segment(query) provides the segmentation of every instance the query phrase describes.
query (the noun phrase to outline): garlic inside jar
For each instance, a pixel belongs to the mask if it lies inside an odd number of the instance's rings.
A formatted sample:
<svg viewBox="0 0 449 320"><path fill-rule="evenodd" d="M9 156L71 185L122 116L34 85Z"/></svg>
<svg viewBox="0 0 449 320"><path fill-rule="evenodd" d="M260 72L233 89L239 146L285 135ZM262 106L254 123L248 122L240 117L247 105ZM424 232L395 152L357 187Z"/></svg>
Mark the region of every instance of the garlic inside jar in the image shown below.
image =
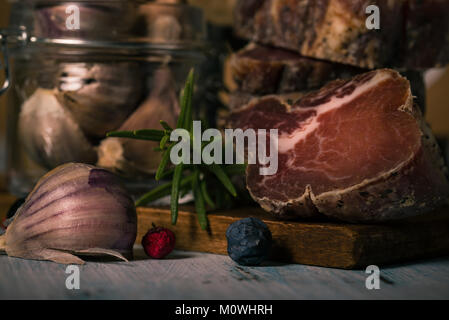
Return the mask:
<svg viewBox="0 0 449 320"><path fill-rule="evenodd" d="M23 46L14 47L14 64L9 102L8 123L11 134L8 140L10 159L8 166L9 191L21 197L29 193L41 176L60 165L69 162L78 162L105 167L122 177L132 194L139 195L155 184L154 173L160 158L153 150L154 144L150 142L106 139L106 134L110 131L140 129L160 129L160 119L175 125L179 110L179 94L189 71L194 66L196 71L204 59L205 27L201 9L184 5L118 0L108 2L102 1L42 1L17 2L12 8L11 29L26 30L26 39ZM80 10L80 30L67 31L64 23L65 9L69 5L77 5Z"/></svg>

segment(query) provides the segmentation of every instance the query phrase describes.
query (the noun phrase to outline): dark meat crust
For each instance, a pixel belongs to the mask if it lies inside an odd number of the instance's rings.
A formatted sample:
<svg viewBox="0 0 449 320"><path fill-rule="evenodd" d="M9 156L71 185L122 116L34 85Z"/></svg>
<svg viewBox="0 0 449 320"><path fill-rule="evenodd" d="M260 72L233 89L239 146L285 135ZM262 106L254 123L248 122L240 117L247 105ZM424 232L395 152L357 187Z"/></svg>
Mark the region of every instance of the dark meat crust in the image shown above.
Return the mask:
<svg viewBox="0 0 449 320"><path fill-rule="evenodd" d="M225 71L228 76L226 80L228 90L231 91L229 109L235 109L247 103L254 98L259 98L264 95L275 94L279 95L283 98L296 100L312 90L318 89L334 79L348 79L358 74L369 71L368 70L351 66L314 59L306 58L292 51L250 43L249 45L236 53L232 54L225 64ZM410 81L415 100L424 115L425 112L426 100L426 91L422 72L411 70L402 73Z"/></svg>
<svg viewBox="0 0 449 320"><path fill-rule="evenodd" d="M254 100L259 100L273 95L267 95L259 96L246 93L238 92L234 92L236 93L231 93L229 97L230 97L228 106L230 110L236 110L245 106L249 103ZM275 95L275 97L284 101L292 103L292 102L296 101L310 92L306 91L302 91L300 92L296 92L284 94L279 94Z"/></svg>
<svg viewBox="0 0 449 320"><path fill-rule="evenodd" d="M239 36L264 44L292 50L304 56L372 69L386 66L411 69L421 69L443 65L449 62L449 0L403 0L399 1L377 0L265 0L256 1L238 0L235 13L235 29ZM378 5L380 13L380 30L367 30L365 23L368 16L365 12L365 8L370 5Z"/></svg>
<svg viewBox="0 0 449 320"><path fill-rule="evenodd" d="M252 43L240 51L232 55L230 61L230 72L237 85L239 91L259 95L277 93L286 93L316 89L333 80L341 78L346 79L364 71L364 70L350 66L307 58L291 51L281 49L262 46Z"/></svg>

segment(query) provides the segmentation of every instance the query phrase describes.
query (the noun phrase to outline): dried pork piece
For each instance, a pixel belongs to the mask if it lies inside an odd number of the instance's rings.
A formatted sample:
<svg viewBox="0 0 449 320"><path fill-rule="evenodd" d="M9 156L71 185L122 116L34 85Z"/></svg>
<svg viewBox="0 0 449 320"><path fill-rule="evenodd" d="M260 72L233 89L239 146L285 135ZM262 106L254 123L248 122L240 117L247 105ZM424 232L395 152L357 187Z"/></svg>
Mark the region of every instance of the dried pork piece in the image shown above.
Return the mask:
<svg viewBox="0 0 449 320"><path fill-rule="evenodd" d="M385 66L412 69L420 69L443 65L449 62L449 2L445 0L432 0L428 1L414 0L293 0L240 0L237 4L235 14L235 27L238 35L256 42L295 51L304 56L327 60L371 69ZM379 9L379 29L370 29L365 25L370 14L366 14L366 8L371 5L376 5Z"/></svg>
<svg viewBox="0 0 449 320"><path fill-rule="evenodd" d="M413 94L414 101L419 107L422 113L425 114L426 106L426 87L424 81L423 74L418 71L406 71L402 74L409 80ZM235 110L245 106L247 104L253 100L263 98L271 95L259 95L247 93L239 91L235 91L228 94L228 98L226 102L230 110ZM311 92L311 89L306 91L301 91L285 93L281 93L274 95L288 102L295 101L302 97Z"/></svg>
<svg viewBox="0 0 449 320"><path fill-rule="evenodd" d="M231 56L228 66L231 75L239 91L254 94L286 93L306 90L317 89L332 80L344 78L349 78L359 73L363 72L363 69L336 63L306 58L292 51L259 45L254 43L251 43L244 48Z"/></svg>
<svg viewBox="0 0 449 320"><path fill-rule="evenodd" d="M250 0L239 0L236 7L235 24L237 34L243 37L260 43L293 50L305 56L367 68L373 68L387 64L394 53L395 47L402 31L402 23L401 19L402 1L371 0ZM365 10L368 5L377 5L380 10L380 20L382 24L380 30L369 30L365 25L367 17Z"/></svg>
<svg viewBox="0 0 449 320"><path fill-rule="evenodd" d="M231 91L229 102L229 109L235 109L246 104L252 99L271 94L278 94L283 96L282 98L295 100L312 90L317 89L329 82L336 79L348 79L358 74L369 71L368 70L351 66L302 57L302 56L291 51L250 43L247 47L232 55L225 64L226 84L229 91ZM423 78L422 71L409 70L401 72L410 81L415 100L424 114L426 103L426 90Z"/></svg>
<svg viewBox="0 0 449 320"><path fill-rule="evenodd" d="M304 96L311 91L299 91L301 92L296 92L274 95L265 95L261 96L248 94L249 93L235 92L230 94L229 97L228 108L231 110L236 110L245 106L249 103L254 100L258 100L272 96L283 100L287 102L293 102Z"/></svg>
<svg viewBox="0 0 449 320"><path fill-rule="evenodd" d="M291 104L275 96L271 96L255 100L231 113L228 127L246 129L278 129L278 169L275 175L260 175L261 164L249 165L247 171L247 186L253 198L266 210L280 217L311 217L323 214L327 216L350 222L363 222L392 220L425 213L447 202L449 195L448 172L435 139L423 119L420 110L413 102L409 81L397 72L389 69L381 69L355 76L352 80L338 80L330 83L320 90L309 94Z"/></svg>

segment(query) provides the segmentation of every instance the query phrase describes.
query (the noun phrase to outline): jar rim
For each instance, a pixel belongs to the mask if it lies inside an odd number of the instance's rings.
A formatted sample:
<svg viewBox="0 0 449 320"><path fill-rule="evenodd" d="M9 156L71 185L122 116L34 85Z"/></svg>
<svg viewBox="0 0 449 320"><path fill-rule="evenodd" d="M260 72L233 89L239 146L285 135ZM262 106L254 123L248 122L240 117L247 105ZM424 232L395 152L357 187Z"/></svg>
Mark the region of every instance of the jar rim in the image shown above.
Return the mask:
<svg viewBox="0 0 449 320"><path fill-rule="evenodd" d="M186 4L181 4L150 2L146 0L74 0L70 1L52 0L8 0L14 4L11 11L10 24L6 34L20 34L20 39L8 39L14 42L20 42L26 45L60 46L82 48L140 49L183 50L200 50L206 45L206 29L202 9ZM77 30L70 30L66 28L67 6L79 4L81 10L80 17L82 27ZM173 23L175 32L179 32L175 36L155 35L153 29L156 20L168 17L173 17L167 21L161 21L161 26L155 25L163 34ZM121 19L120 24L115 21Z"/></svg>
<svg viewBox="0 0 449 320"><path fill-rule="evenodd" d="M192 41L187 43L183 41L166 43L150 42L144 40L146 39L135 39L124 41L87 40L75 39L53 38L47 38L29 37L27 45L66 47L83 48L90 49L88 48L97 49L115 49L138 50L149 50L153 49L164 50L202 50L207 48L207 43L203 41L192 42Z"/></svg>

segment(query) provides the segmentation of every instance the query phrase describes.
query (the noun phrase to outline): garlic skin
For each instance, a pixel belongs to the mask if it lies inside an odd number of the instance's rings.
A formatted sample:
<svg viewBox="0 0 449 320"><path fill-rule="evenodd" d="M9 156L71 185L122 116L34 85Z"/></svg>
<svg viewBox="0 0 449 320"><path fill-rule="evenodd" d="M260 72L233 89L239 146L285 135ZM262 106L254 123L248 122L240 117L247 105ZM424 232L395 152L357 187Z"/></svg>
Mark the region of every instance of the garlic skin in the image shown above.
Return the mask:
<svg viewBox="0 0 449 320"><path fill-rule="evenodd" d="M93 146L87 139L68 111L63 108L56 98L53 90L44 89L38 88L23 104L20 112L18 128L20 140L30 158L40 165L48 169L52 169L62 164L73 161L94 164L97 159L96 151Z"/></svg>
<svg viewBox="0 0 449 320"><path fill-rule="evenodd" d="M135 109L141 100L143 89L142 71L137 63L126 62L116 63L62 63L59 72L57 88L57 97L61 104L69 111L80 126L86 136L96 138L103 138L107 132L117 129Z"/></svg>
<svg viewBox="0 0 449 320"><path fill-rule="evenodd" d="M0 249L10 256L38 260L47 260L64 264L81 264L85 262L76 255L112 256L125 261L132 256L132 250L137 234L137 220L135 207L133 201L116 176L104 169L81 163L70 163L58 167L42 177L28 196L23 204L17 211L12 222L7 228L5 234L0 237Z"/></svg>
<svg viewBox="0 0 449 320"><path fill-rule="evenodd" d="M170 43L181 40L183 33L188 32L182 24L183 17L178 10L175 10L176 6L170 6L179 1L156 1L157 3L146 3L139 6L135 29L138 30L141 35L151 40L151 42L160 43Z"/></svg>
<svg viewBox="0 0 449 320"><path fill-rule="evenodd" d="M161 128L160 120L166 121L170 126L175 127L180 110L175 84L171 70L167 67L161 67L155 71L152 81L151 92L147 98L129 117L122 125L119 129L120 131L135 130L153 128ZM162 153L152 149L159 146L157 142L120 138L108 138L103 140L98 148L98 166L107 168L122 173L131 175L139 172L149 174L155 173L161 160Z"/></svg>

